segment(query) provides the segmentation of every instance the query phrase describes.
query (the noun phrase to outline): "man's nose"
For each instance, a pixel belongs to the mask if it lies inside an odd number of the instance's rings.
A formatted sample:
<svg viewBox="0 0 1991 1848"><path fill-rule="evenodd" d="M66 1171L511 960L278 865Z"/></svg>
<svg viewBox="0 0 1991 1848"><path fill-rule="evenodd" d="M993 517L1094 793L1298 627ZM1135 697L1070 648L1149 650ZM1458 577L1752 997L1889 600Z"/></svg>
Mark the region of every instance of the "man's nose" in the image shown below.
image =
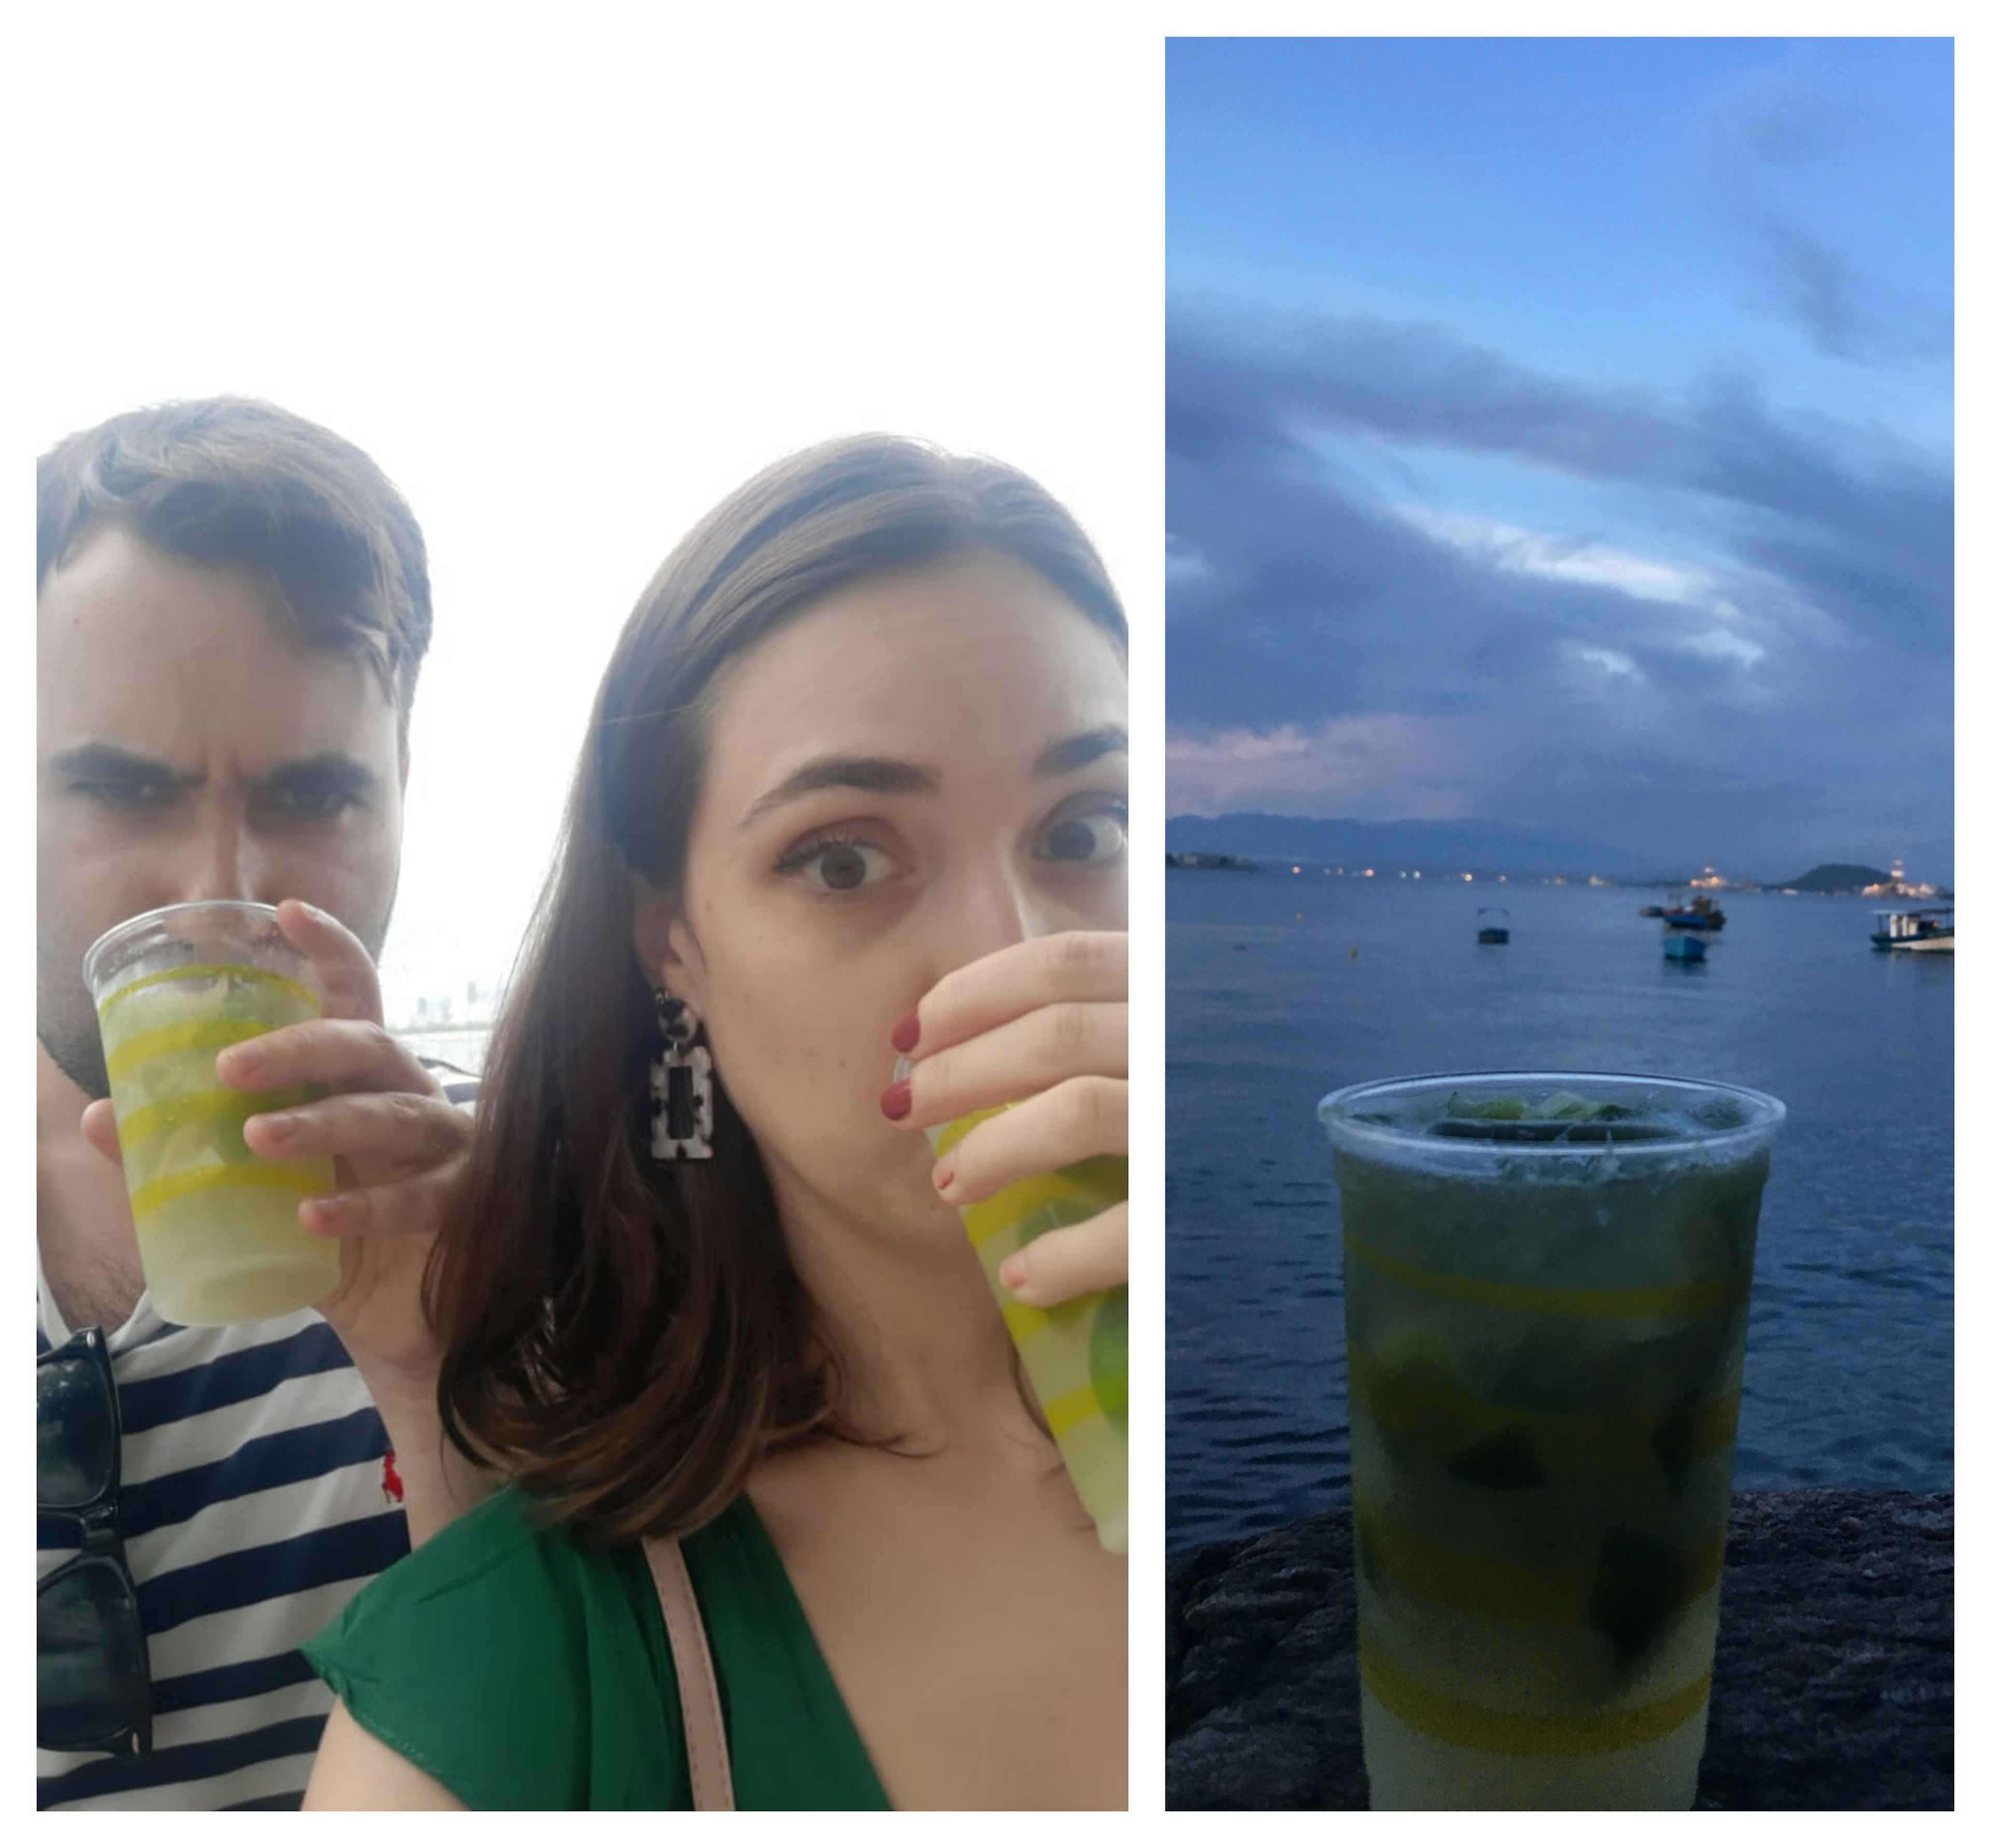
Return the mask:
<svg viewBox="0 0 1991 1848"><path fill-rule="evenodd" d="M217 807L202 814L186 856L182 875L182 902L242 901L274 903L286 895L265 891L268 881L267 860L238 808Z"/></svg>

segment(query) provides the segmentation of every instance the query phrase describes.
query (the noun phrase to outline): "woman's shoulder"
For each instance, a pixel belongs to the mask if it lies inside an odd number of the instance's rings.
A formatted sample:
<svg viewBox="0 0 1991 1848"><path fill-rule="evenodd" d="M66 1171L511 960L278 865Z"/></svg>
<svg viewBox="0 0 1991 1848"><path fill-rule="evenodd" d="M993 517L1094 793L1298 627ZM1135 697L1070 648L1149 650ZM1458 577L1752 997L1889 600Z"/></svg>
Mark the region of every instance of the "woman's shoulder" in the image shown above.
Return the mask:
<svg viewBox="0 0 1991 1848"><path fill-rule="evenodd" d="M342 1622L360 1625L431 1611L437 1618L454 1609L471 1609L494 1592L511 1600L524 1595L535 1602L557 1598L580 1580L611 1569L611 1555L584 1551L567 1526L549 1519L543 1504L516 1484L497 1490L371 1581L348 1605Z"/></svg>
<svg viewBox="0 0 1991 1848"><path fill-rule="evenodd" d="M468 1512L358 1592L339 1618L305 1646L307 1656L363 1727L440 1781L473 1809L601 1806L588 1783L602 1714L618 1710L668 1727L676 1709L661 1698L661 1629L638 1550L590 1550L526 1492L512 1486Z"/></svg>

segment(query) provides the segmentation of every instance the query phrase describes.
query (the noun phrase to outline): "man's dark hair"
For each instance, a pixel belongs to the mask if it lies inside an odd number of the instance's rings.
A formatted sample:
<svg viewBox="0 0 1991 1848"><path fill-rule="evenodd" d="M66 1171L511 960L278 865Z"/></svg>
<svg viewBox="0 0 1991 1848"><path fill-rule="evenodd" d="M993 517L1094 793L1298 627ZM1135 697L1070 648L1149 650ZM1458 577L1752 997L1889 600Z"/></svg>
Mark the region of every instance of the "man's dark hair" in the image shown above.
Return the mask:
<svg viewBox="0 0 1991 1848"><path fill-rule="evenodd" d="M424 540L407 503L378 466L359 447L322 426L267 403L242 397L172 402L123 414L60 442L38 459L37 589L97 528L117 526L159 550L203 566L235 566L257 575L271 590L280 620L307 646L360 654L376 671L398 710L403 748L417 674L431 636L431 595Z"/></svg>

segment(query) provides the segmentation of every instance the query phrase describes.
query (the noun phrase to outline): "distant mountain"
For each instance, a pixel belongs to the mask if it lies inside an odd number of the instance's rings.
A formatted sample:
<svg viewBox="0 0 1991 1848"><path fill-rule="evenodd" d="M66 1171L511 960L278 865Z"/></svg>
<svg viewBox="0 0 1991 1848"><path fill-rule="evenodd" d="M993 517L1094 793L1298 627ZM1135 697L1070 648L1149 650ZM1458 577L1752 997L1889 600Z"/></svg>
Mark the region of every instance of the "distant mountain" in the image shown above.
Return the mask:
<svg viewBox="0 0 1991 1848"><path fill-rule="evenodd" d="M1816 866L1801 877L1785 882L1785 888L1805 892L1857 894L1868 886L1886 883L1892 878L1891 873L1869 866L1843 863L1829 863Z"/></svg>
<svg viewBox="0 0 1991 1848"><path fill-rule="evenodd" d="M1278 859L1397 870L1498 871L1524 875L1638 878L1666 876L1651 859L1593 838L1547 828L1488 820L1414 820L1383 823L1244 813L1210 817L1193 815L1172 816L1166 823L1166 848L1172 851L1242 854L1270 861Z"/></svg>

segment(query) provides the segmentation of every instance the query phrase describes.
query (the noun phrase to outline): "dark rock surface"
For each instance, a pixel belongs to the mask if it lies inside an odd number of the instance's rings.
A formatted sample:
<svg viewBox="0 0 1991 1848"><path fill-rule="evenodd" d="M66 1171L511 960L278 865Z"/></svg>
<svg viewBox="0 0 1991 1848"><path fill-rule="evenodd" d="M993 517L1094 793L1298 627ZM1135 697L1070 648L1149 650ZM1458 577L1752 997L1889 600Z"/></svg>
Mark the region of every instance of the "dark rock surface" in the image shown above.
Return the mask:
<svg viewBox="0 0 1991 1848"><path fill-rule="evenodd" d="M1948 1809L1952 1801L1952 1496L1888 1491L1805 1490L1737 1495L1731 1520L1699 1809ZM1168 1805L1180 1809L1366 1809L1368 1793L1360 1751L1351 1519L1346 1507L1293 1521L1251 1539L1212 1544L1169 1561L1167 1582Z"/></svg>

